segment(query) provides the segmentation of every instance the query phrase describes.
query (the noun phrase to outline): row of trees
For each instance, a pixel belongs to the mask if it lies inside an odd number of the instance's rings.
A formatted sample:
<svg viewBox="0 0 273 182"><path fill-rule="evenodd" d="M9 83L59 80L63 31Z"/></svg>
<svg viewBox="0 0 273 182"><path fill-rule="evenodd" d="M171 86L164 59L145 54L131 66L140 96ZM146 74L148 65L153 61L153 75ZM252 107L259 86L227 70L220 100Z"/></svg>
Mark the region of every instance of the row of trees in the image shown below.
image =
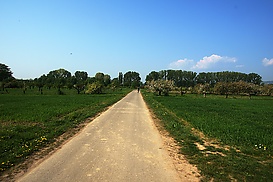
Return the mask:
<svg viewBox="0 0 273 182"><path fill-rule="evenodd" d="M0 63L0 83L3 91L7 88L22 88L24 93L28 88L32 88L37 87L42 95L44 87L50 89L53 87L58 89L58 93L61 94L63 93L61 89L63 88L76 89L78 94L84 91L87 93L102 93L103 88L110 88L114 89L123 86L136 88L136 87L140 86L140 82L141 78L140 79L139 73L133 71L129 71L124 74L120 72L118 78L111 79L110 75L106 74L100 72L96 73L94 77L89 77L87 72L83 71L76 71L73 76L69 71L63 69L59 69L51 71L46 75L45 74L39 77L32 80L22 80L16 79L11 75L13 74L8 66Z"/></svg>
<svg viewBox="0 0 273 182"><path fill-rule="evenodd" d="M246 73L234 72L227 71L221 72L206 72L208 73L203 72L198 74L195 72L190 71L174 70L163 70L158 72L154 71L153 71L146 76L146 82L154 80L154 81L159 80L169 80L173 81L175 86L178 87L192 87L196 85L197 84L208 84L212 86L213 86L218 82L237 82L242 81L259 85L262 83L262 77L259 75L255 73L245 74Z"/></svg>
<svg viewBox="0 0 273 182"><path fill-rule="evenodd" d="M163 70L158 72L153 71L146 76L146 81L145 85L150 89L159 94L168 95L169 91L174 90L178 91L182 94L186 92L201 93L208 93L225 94L226 98L230 94L246 94L250 95L259 94L271 95L273 91L272 85L263 85L261 76L255 73L248 74L237 72L231 72L227 71L223 72L210 72L206 73L204 72L197 74L197 72L177 70ZM120 72L117 78L111 79L110 75L102 73L96 73L94 77L89 77L87 72L83 71L76 71L73 76L68 70L60 69L51 71L47 74L33 80L20 80L16 79L11 75L13 74L8 66L0 63L0 85L3 91L6 88L22 88L25 93L27 88L31 88L38 87L39 91L43 94L43 88L51 89L53 87L58 89L59 94L62 94L61 88L76 89L78 93L84 92L87 93L101 93L103 89L107 87L114 89L123 86L135 88L141 85L141 79L139 73L133 71L129 71L124 74Z"/></svg>
<svg viewBox="0 0 273 182"><path fill-rule="evenodd" d="M173 80L157 80L155 81L153 80L151 81L146 82L146 88L147 88L158 95L169 95L169 92L172 91L178 93L179 91L181 95L188 93L204 94L204 97L206 97L206 94L210 93L211 94L218 94L225 95L227 99L228 95L248 95L251 99L251 96L256 95L262 95L273 96L273 86L272 84L260 85L256 85L252 83L248 83L243 81L235 82L218 82L213 86L207 83L205 84L196 84L195 86L191 87L176 87Z"/></svg>
<svg viewBox="0 0 273 182"><path fill-rule="evenodd" d="M170 91L178 91L182 94L187 92L194 93L203 93L205 97L207 93L210 93L226 95L226 99L230 94L245 95L249 95L250 98L253 95L261 94L266 95L273 95L273 85L266 85L262 84L262 77L256 73L252 73L248 74L236 72L221 72L197 73L189 71L175 70L164 70L159 72L152 71L146 78L146 87L159 95L168 95Z"/></svg>

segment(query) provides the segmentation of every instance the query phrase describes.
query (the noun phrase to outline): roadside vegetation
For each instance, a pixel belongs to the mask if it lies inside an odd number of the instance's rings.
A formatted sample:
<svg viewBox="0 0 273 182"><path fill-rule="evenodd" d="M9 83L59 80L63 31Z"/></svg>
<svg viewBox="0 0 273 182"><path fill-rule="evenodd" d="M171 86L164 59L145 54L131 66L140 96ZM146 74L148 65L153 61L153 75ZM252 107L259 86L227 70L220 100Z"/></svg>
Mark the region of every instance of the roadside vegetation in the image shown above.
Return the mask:
<svg viewBox="0 0 273 182"><path fill-rule="evenodd" d="M178 94L171 94L167 97L157 95L151 92L144 91L143 95L145 100L153 112L160 120L162 124L176 140L181 147L181 153L187 156L191 163L196 165L201 172L204 181L229 181L233 180L244 181L267 181L273 178L273 136L272 138L273 125L272 121L273 115L273 98L268 96L255 96L250 100L247 96L226 98L220 95L207 95L205 99L203 94L186 94L182 96Z"/></svg>

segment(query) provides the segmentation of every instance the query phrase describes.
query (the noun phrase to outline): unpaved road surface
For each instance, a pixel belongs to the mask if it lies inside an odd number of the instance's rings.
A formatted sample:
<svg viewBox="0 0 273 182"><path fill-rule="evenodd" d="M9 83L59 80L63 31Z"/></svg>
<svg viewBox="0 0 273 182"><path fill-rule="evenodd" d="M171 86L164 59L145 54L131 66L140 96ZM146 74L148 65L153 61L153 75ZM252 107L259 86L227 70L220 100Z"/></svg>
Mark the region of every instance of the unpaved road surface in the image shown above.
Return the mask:
<svg viewBox="0 0 273 182"><path fill-rule="evenodd" d="M169 182L182 181L175 169L171 159L168 154L163 145L162 139L153 122L153 121L140 93L133 91L124 98L98 117L84 128L81 132L64 145L52 155L41 163L35 168L31 170L18 180L22 182L65 181L78 182L91 181L139 181L143 182L150 181L160 181Z"/></svg>

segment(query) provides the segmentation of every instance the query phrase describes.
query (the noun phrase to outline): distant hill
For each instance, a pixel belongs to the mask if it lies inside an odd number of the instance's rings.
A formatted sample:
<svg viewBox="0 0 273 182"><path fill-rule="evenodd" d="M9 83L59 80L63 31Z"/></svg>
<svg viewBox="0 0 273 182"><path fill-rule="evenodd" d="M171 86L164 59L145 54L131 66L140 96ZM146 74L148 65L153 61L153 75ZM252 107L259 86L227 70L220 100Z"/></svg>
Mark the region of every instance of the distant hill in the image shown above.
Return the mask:
<svg viewBox="0 0 273 182"><path fill-rule="evenodd" d="M273 84L273 81L265 81L262 83L267 84Z"/></svg>

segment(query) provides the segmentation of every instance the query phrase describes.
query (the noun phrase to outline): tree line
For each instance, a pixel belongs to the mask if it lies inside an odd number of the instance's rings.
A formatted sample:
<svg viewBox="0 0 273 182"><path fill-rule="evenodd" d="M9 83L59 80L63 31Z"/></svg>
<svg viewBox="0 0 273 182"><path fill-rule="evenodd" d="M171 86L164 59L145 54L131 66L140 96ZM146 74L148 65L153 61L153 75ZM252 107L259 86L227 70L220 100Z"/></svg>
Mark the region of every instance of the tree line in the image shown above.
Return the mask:
<svg viewBox="0 0 273 182"><path fill-rule="evenodd" d="M244 73L227 71L219 72L202 72L198 74L192 71L172 70L163 70L158 72L154 71L150 72L146 77L146 87L159 95L168 95L170 91L178 91L182 94L189 92L192 93L203 93L205 97L207 93L222 94L227 96L233 94L249 95L250 96L259 94L268 95L273 95L273 85L264 85L262 81L262 77L255 73L250 73L248 74Z"/></svg>
<svg viewBox="0 0 273 182"><path fill-rule="evenodd" d="M187 92L194 93L205 93L225 94L227 96L231 94L248 94L249 96L258 94L271 95L273 94L273 85L264 85L261 76L255 73L250 73L248 74L244 73L227 71L219 72L202 72L198 74L192 71L174 70L162 70L160 71L151 71L146 77L146 87L154 91L159 95L168 95L169 91L178 91L182 94ZM86 71L76 71L73 76L69 71L62 69L53 70L48 73L43 75L38 78L26 80L16 79L11 75L13 74L11 70L7 65L0 63L0 87L4 91L8 92L7 88L22 88L24 94L28 88L33 88L37 87L41 94L43 94L43 89L57 88L59 94L63 94L62 90L63 88L76 89L78 94L83 93L102 93L105 88L115 89L121 87L127 87L136 88L142 85L141 81L140 74L134 71L129 71L124 74L119 72L118 77L111 79L110 75L106 74L100 72L96 73L94 77L90 77Z"/></svg>
<svg viewBox="0 0 273 182"><path fill-rule="evenodd" d="M146 76L146 83L147 81L158 80L171 80L173 81L175 86L180 87L191 87L196 85L197 84L208 84L212 86L213 86L218 82L234 82L243 81L248 83L252 83L258 85L262 84L262 77L259 75L255 73L249 73L249 74L237 72L224 71L222 72L202 72L198 74L197 73L192 71L172 70L163 70L158 72L154 71L153 71Z"/></svg>
<svg viewBox="0 0 273 182"><path fill-rule="evenodd" d="M66 88L71 89L76 89L78 94L83 93L102 93L104 88L108 88L115 89L121 87L130 87L135 88L140 86L141 82L140 74L134 71L129 71L124 74L120 71L117 78L111 79L110 75L106 74L100 72L96 73L94 77L90 77L86 71L76 71L73 76L68 70L63 69L51 70L48 74L44 74L38 78L26 80L19 79L15 79L11 70L7 65L0 63L0 85L3 91L8 92L7 88L22 88L23 92L25 93L27 89L31 89L37 87L40 93L43 94L43 89L45 88L49 89L53 88L57 88L59 94L63 94L62 88Z"/></svg>

